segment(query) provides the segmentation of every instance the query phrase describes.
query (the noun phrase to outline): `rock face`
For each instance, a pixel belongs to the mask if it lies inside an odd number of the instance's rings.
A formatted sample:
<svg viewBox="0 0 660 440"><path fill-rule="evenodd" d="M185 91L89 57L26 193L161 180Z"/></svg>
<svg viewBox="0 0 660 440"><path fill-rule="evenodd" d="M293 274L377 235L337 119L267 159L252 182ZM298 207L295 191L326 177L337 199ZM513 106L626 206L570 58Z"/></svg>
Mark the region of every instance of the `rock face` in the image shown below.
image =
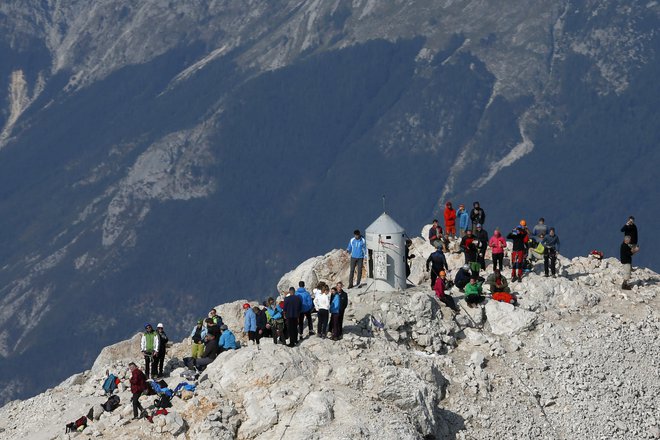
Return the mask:
<svg viewBox="0 0 660 440"><path fill-rule="evenodd" d="M439 303L426 283L402 292L373 292L367 286L350 290L344 325L344 338L336 342L311 335L294 348L274 344L270 338L262 339L260 351L243 341L243 349L222 353L195 382L196 390L174 398L167 415L154 415L152 422L131 420L128 362L142 363L139 354L139 335L103 349L90 370L75 375L44 393L24 401L12 401L0 409L0 439L138 438L259 439L287 438L448 439L534 438L539 439L658 438L660 422L653 410L660 389L657 339L660 329L658 274L640 268L633 274L634 289L624 295L617 286L621 265L614 260L595 261L585 258L562 261L562 277L547 279L533 272L512 286L519 299L519 307L490 300L474 309L467 308L456 287L450 293L464 308L459 315ZM332 281L345 272L347 263L339 250L308 260L282 278L282 286L300 279ZM182 359L191 353L188 339L169 347L165 370L170 388L184 380ZM113 412L104 412L99 405L105 401L101 387L107 369L122 380L116 392L122 405ZM216 307L226 323L241 340L242 308L243 299ZM64 424L85 414L93 407L93 418L81 434L63 434ZM153 397L141 397L142 404L153 412ZM571 294L579 298L573 302L566 301Z"/></svg>

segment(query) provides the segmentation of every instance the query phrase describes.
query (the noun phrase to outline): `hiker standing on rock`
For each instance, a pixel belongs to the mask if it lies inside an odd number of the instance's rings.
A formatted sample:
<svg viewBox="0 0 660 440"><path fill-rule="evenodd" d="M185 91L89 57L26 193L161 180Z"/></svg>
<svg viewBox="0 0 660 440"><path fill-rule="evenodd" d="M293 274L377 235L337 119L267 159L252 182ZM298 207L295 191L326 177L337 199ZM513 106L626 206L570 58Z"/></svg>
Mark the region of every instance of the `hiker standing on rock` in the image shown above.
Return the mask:
<svg viewBox="0 0 660 440"><path fill-rule="evenodd" d="M621 232L623 232L625 236L630 236L630 245L631 249L637 249L632 253L636 253L639 249L638 242L638 232L634 217L630 216L627 221L625 225L621 228Z"/></svg>
<svg viewBox="0 0 660 440"><path fill-rule="evenodd" d="M541 234L541 243L544 247L544 267L545 277L549 277L549 272L551 272L553 277L556 277L556 266L557 254L559 251L560 243L559 238L556 234L554 228L550 228L548 235Z"/></svg>
<svg viewBox="0 0 660 440"><path fill-rule="evenodd" d="M445 256L440 247L437 247L435 251L428 258L426 262L426 271L429 272L429 265L431 265L431 289L434 289L435 284L438 276L440 272L448 269L447 262Z"/></svg>
<svg viewBox="0 0 660 440"><path fill-rule="evenodd" d="M163 323L158 323L157 328L157 335L159 339L159 349L157 355L155 359L157 369L157 373L158 377L162 378L164 373L164 361L166 353L166 346L169 341L168 337L165 332Z"/></svg>
<svg viewBox="0 0 660 440"><path fill-rule="evenodd" d="M445 226L445 233L448 239L453 237L455 240L456 236L456 212L453 207L451 201L448 201L445 206L444 214Z"/></svg>
<svg viewBox="0 0 660 440"><path fill-rule="evenodd" d="M348 297L348 293L343 290L343 283L338 281L337 286L337 291L339 296L340 302L340 306L338 326L338 334L339 339L343 338L343 325L344 315L349 303Z"/></svg>
<svg viewBox="0 0 660 440"><path fill-rule="evenodd" d="M314 304L317 311L318 324L317 327L317 333L318 337L322 338L326 338L327 335L329 316L330 299L329 292L329 287L324 284L321 288L321 293L317 294L314 299Z"/></svg>
<svg viewBox="0 0 660 440"><path fill-rule="evenodd" d="M340 295L337 288L333 286L330 301L330 306L329 310L331 314L331 330L332 334L331 338L334 342L340 338L340 322L341 304L341 300Z"/></svg>
<svg viewBox="0 0 660 440"><path fill-rule="evenodd" d="M547 235L548 231L548 227L545 223L544 217L540 217L538 223L534 227L532 230L532 236L540 238L541 234L546 235Z"/></svg>
<svg viewBox="0 0 660 440"><path fill-rule="evenodd" d="M513 244L511 255L511 268L512 266L511 281L513 282L522 280L524 262L524 258L527 251L528 236L523 225L518 225L512 232L507 235L508 239L512 240Z"/></svg>
<svg viewBox="0 0 660 440"><path fill-rule="evenodd" d="M159 347L159 338L157 334L154 330L151 324L147 323L145 325L145 331L141 338L141 351L144 356L145 364L145 372L152 378L157 376L157 363L156 359L158 355Z"/></svg>
<svg viewBox="0 0 660 440"><path fill-rule="evenodd" d="M192 352L191 354L192 358L200 358L204 350L204 341L208 330L204 326L204 319L199 319L196 326L192 330L190 335L192 342Z"/></svg>
<svg viewBox="0 0 660 440"><path fill-rule="evenodd" d="M270 326L274 344L277 344L279 338L280 343L285 344L284 325L284 319L283 310L280 305L276 303L274 298L269 297L267 301L270 318L269 324Z"/></svg>
<svg viewBox="0 0 660 440"><path fill-rule="evenodd" d="M355 269L357 265L357 281L356 286L360 288L364 259L367 255L366 241L361 235L360 231L356 229L354 232L354 237L350 240L346 250L351 256L349 280L349 289L353 287L353 281Z"/></svg>
<svg viewBox="0 0 660 440"><path fill-rule="evenodd" d="M503 263L504 253L507 247L506 240L502 236L500 232L499 228L496 228L493 235L489 241L489 245L491 249L493 262L493 270L503 271Z"/></svg>
<svg viewBox="0 0 660 440"><path fill-rule="evenodd" d="M488 247L489 237L487 231L483 228L481 224L477 224L476 229L475 239L477 244L477 249L478 253L477 258L477 262L479 263L481 270L486 270L485 255Z"/></svg>
<svg viewBox="0 0 660 440"><path fill-rule="evenodd" d="M308 336L314 335L312 317L311 313L314 307L313 301L310 292L306 290L304 281L299 281L299 287L295 293L301 300L301 307L298 325L299 339L303 339L303 334L305 319L307 319L308 329ZM361 275L359 273L358 278L359 279Z"/></svg>
<svg viewBox="0 0 660 440"><path fill-rule="evenodd" d="M464 237L469 227L469 219L470 221L469 215L465 209L464 205L460 203L457 213L457 218L459 225L460 238Z"/></svg>
<svg viewBox="0 0 660 440"><path fill-rule="evenodd" d="M146 417L146 412L140 403L139 399L143 392L147 390L146 376L137 366L134 362L129 363L129 368L131 372L130 383L130 388L132 395L131 399L133 411L133 419L136 419ZM138 412L140 412L140 416L138 418Z"/></svg>
<svg viewBox="0 0 660 440"><path fill-rule="evenodd" d="M632 248L631 245L631 236L625 236L620 248L620 260L623 266L623 278L622 289L627 290L631 290L632 288L630 284L628 283L631 277L632 265L632 255L638 251L638 247Z"/></svg>
<svg viewBox="0 0 660 440"><path fill-rule="evenodd" d="M297 345L298 341L298 323L302 305L301 298L295 294L295 289L291 286L285 298L283 309L286 319L286 324L289 340L288 347L293 347Z"/></svg>
<svg viewBox="0 0 660 440"><path fill-rule="evenodd" d="M472 232L475 233L477 228L477 224L483 225L485 222L485 212L480 206L479 202L473 202L473 208L470 213L470 218L472 222Z"/></svg>
<svg viewBox="0 0 660 440"><path fill-rule="evenodd" d="M246 303L243 304L244 314L244 327L243 334L248 336L248 340L253 342L253 345L256 345L259 350L259 339L257 333L256 315L254 311L250 306L250 304Z"/></svg>

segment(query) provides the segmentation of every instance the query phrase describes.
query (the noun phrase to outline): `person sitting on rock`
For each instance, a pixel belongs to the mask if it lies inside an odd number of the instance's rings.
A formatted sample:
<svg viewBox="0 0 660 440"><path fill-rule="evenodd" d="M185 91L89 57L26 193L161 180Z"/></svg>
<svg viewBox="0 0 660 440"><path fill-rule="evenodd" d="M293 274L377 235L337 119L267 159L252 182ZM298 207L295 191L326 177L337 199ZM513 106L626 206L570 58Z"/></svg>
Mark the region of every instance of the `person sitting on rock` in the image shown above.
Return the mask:
<svg viewBox="0 0 660 440"><path fill-rule="evenodd" d="M298 343L298 324L302 303L301 298L295 294L295 289L291 286L284 300L283 309L286 320L286 327L288 334L289 343L286 345L289 347L295 347Z"/></svg>
<svg viewBox="0 0 660 440"><path fill-rule="evenodd" d="M219 352L221 353L225 351L237 349L236 340L235 336L231 330L229 330L227 325L224 324L220 327L221 331L221 335L220 339L218 343L219 347Z"/></svg>
<svg viewBox="0 0 660 440"><path fill-rule="evenodd" d="M204 343L207 332L207 330L204 326L204 319L199 319L196 326L192 330L190 335L191 339L192 347L192 358L200 358L204 350Z"/></svg>
<svg viewBox="0 0 660 440"><path fill-rule="evenodd" d="M207 366L215 360L220 350L218 342L214 334L208 333L206 336L205 348L201 358L191 360L193 364L199 372L203 371Z"/></svg>
<svg viewBox="0 0 660 440"><path fill-rule="evenodd" d="M157 363L156 359L158 355L159 347L159 338L157 334L154 330L151 324L147 323L145 325L145 331L141 338L141 351L144 357L145 363L145 372L151 376L149 377L156 377L158 372L157 369Z"/></svg>
<svg viewBox="0 0 660 440"><path fill-rule="evenodd" d="M486 282L489 286L491 294L498 292L503 292L510 293L510 289L509 289L507 280L504 275L501 274L500 270L496 269L493 273L487 277Z"/></svg>
<svg viewBox="0 0 660 440"><path fill-rule="evenodd" d="M217 310L214 308L212 308L209 313L208 317L212 319L214 323L214 324L218 326L218 329L223 323L223 321L220 315L217 314Z"/></svg>
<svg viewBox="0 0 660 440"><path fill-rule="evenodd" d="M429 264L431 267L431 288L433 289L435 285L436 280L440 271L448 269L447 261L443 252L440 247L437 247L435 251L428 258L426 262L426 271L429 272Z"/></svg>
<svg viewBox="0 0 660 440"><path fill-rule="evenodd" d="M433 247L437 248L442 246L442 239L443 233L442 229L439 225L437 219L434 219L428 233L428 238L429 242Z"/></svg>
<svg viewBox="0 0 660 440"><path fill-rule="evenodd" d="M339 339L341 334L340 335L341 303L341 296L336 287L332 287L331 293L330 306L329 311L331 315L331 327L332 335L331 339L335 341Z"/></svg>
<svg viewBox="0 0 660 440"><path fill-rule="evenodd" d="M133 420L147 416L146 410L142 406L139 401L140 396L147 390L146 376L137 366L134 362L129 362L129 369L131 373L130 382L130 388L132 395L131 399L133 411ZM138 418L138 411L140 415Z"/></svg>
<svg viewBox="0 0 660 440"><path fill-rule="evenodd" d="M469 282L471 275L468 264L466 264L459 269L456 274L454 280L454 284L458 287L461 292L463 292L465 287Z"/></svg>
<svg viewBox="0 0 660 440"><path fill-rule="evenodd" d="M274 344L277 344L279 338L280 343L285 344L284 323L284 319L282 307L270 296L267 300L267 304L268 312L270 317L267 325L270 326L271 334L272 335Z"/></svg>
<svg viewBox="0 0 660 440"><path fill-rule="evenodd" d="M448 307L457 312L460 311L459 310L452 296L446 294L448 280L447 280L445 271L441 270L435 284L434 288L436 297Z"/></svg>
<svg viewBox="0 0 660 440"><path fill-rule="evenodd" d="M259 344L259 338L257 332L256 314L255 312L248 303L243 304L244 314L244 323L243 336L247 335L249 341L252 341L253 345L255 345L258 351L260 349Z"/></svg>
<svg viewBox="0 0 660 440"><path fill-rule="evenodd" d="M484 298L482 291L482 283L477 281L477 277L471 277L469 283L464 287L465 293L465 300L470 307L476 307L477 304L483 302Z"/></svg>
<svg viewBox="0 0 660 440"><path fill-rule="evenodd" d="M329 314L330 301L329 288L325 283L321 288L319 293L314 297L314 304L317 311L317 317L318 321L317 326L317 335L321 338L326 338L328 330Z"/></svg>
<svg viewBox="0 0 660 440"><path fill-rule="evenodd" d="M207 334L213 334L216 340L219 339L221 333L220 328L215 322L212 318L207 318L205 321L206 324Z"/></svg>

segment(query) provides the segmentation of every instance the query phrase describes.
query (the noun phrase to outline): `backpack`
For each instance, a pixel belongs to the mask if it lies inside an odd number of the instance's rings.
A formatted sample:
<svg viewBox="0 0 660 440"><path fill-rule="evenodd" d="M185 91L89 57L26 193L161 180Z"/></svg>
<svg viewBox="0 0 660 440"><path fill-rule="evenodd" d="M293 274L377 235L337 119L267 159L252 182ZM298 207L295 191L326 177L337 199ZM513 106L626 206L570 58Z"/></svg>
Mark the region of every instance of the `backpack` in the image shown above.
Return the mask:
<svg viewBox="0 0 660 440"><path fill-rule="evenodd" d="M513 304L515 304L516 300L514 296L508 293L504 292L497 292L492 295L493 300Z"/></svg>
<svg viewBox="0 0 660 440"><path fill-rule="evenodd" d="M65 427L65 433L66 433L77 431L82 425L83 429L87 426L87 419L84 415L74 422L68 423Z"/></svg>
<svg viewBox="0 0 660 440"><path fill-rule="evenodd" d="M165 394L161 394L158 398L154 400L155 407L165 409L163 408L168 408L172 407L171 400L169 396Z"/></svg>
<svg viewBox="0 0 660 440"><path fill-rule="evenodd" d="M310 294L306 292L305 294L301 295L302 299L302 309L307 311L311 311L313 309L314 305L313 306L313 301Z"/></svg>
<svg viewBox="0 0 660 440"><path fill-rule="evenodd" d="M109 374L102 386L106 394L112 394L116 388L117 382L116 384L117 378L114 374Z"/></svg>
<svg viewBox="0 0 660 440"><path fill-rule="evenodd" d="M120 397L117 395L113 395L108 398L108 399L102 406L105 412L111 412L115 410L120 404Z"/></svg>

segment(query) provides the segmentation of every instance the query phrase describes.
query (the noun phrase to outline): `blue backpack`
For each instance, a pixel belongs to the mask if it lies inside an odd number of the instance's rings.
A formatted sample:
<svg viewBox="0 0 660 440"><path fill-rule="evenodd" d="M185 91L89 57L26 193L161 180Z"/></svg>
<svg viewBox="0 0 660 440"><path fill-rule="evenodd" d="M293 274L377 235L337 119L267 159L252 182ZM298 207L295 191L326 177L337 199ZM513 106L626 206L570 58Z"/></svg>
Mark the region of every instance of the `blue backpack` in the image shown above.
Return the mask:
<svg viewBox="0 0 660 440"><path fill-rule="evenodd" d="M102 386L106 394L112 394L116 388L116 376L112 374L109 374Z"/></svg>
<svg viewBox="0 0 660 440"><path fill-rule="evenodd" d="M312 310L314 306L313 301L309 292L305 292L305 293L301 295L302 303L302 310L305 312L310 311Z"/></svg>

